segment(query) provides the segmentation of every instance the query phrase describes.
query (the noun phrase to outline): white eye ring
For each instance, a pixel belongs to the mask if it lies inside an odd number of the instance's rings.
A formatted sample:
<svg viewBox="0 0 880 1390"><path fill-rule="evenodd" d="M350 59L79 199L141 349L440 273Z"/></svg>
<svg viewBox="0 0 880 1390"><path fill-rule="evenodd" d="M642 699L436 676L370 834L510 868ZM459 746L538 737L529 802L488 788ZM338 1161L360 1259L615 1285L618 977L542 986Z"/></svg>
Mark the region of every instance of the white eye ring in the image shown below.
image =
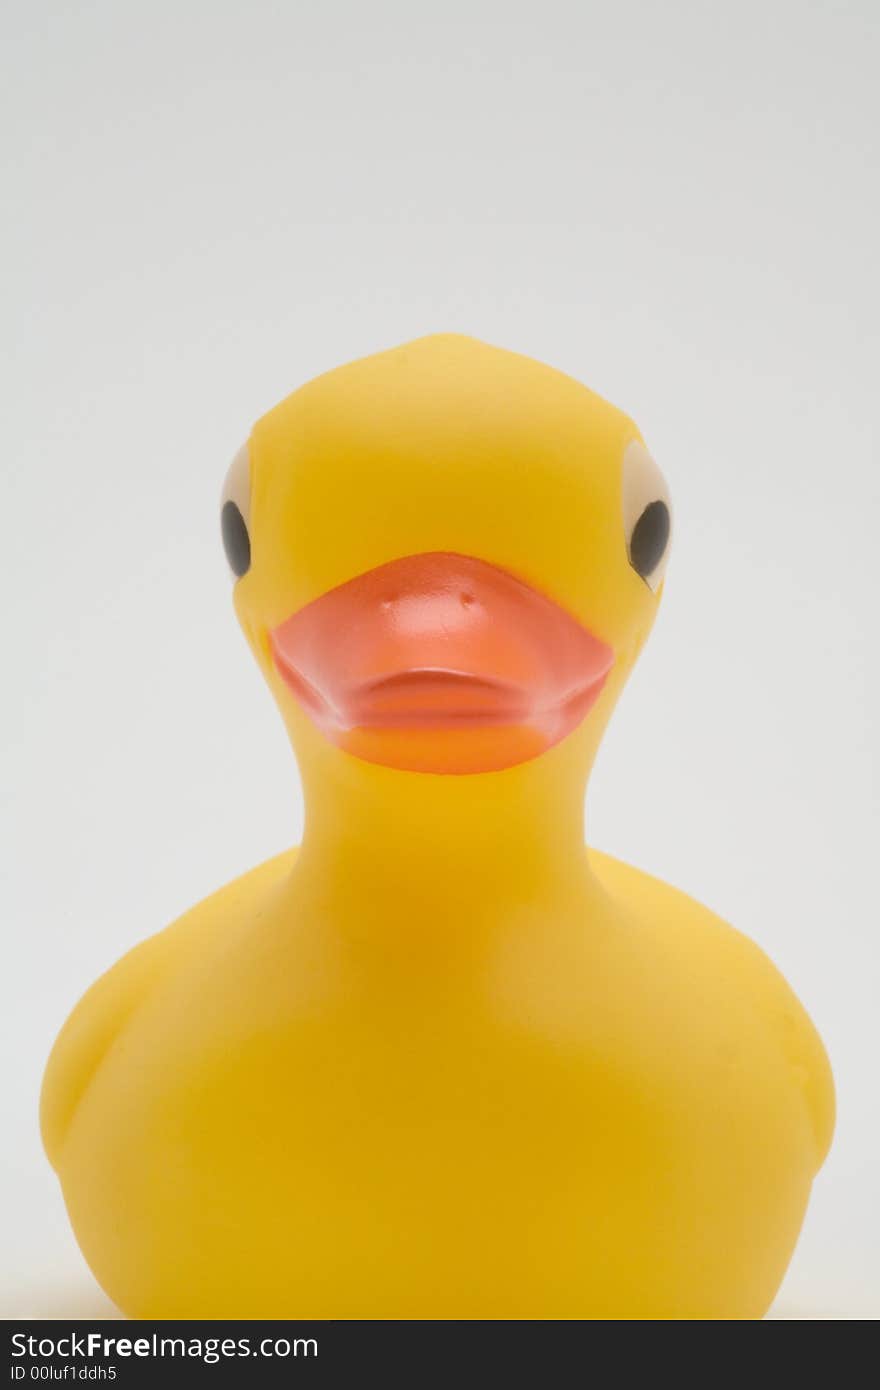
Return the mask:
<svg viewBox="0 0 880 1390"><path fill-rule="evenodd" d="M635 439L627 447L624 454L622 488L623 520L628 559L632 567L653 592L657 591L665 573L670 548L671 530L671 502L667 485L658 466L644 445Z"/></svg>
<svg viewBox="0 0 880 1390"><path fill-rule="evenodd" d="M250 521L250 464L248 448L246 444L236 454L227 472L221 496L221 532L227 561L235 578L240 578L250 567L251 554L249 529Z"/></svg>

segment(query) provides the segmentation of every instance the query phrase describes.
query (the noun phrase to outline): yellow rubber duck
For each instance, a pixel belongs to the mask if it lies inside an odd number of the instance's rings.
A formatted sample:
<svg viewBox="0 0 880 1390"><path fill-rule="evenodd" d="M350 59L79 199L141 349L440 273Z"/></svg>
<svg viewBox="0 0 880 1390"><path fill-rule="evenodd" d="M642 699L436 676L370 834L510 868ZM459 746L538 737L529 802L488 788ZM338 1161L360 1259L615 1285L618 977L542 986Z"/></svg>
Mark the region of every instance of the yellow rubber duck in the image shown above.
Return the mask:
<svg viewBox="0 0 880 1390"><path fill-rule="evenodd" d="M259 421L228 475L221 520L239 620L285 720L299 763L307 807L304 843L232 883L127 955L89 990L64 1027L49 1061L42 1097L42 1130L82 1251L106 1292L129 1315L154 1318L749 1319L764 1315L786 1269L833 1126L833 1083L820 1039L786 983L756 946L681 892L584 846L583 793L601 734L656 614L669 542L670 506L664 482L632 421L572 379L539 363L462 337L441 335L351 364L308 383Z"/></svg>

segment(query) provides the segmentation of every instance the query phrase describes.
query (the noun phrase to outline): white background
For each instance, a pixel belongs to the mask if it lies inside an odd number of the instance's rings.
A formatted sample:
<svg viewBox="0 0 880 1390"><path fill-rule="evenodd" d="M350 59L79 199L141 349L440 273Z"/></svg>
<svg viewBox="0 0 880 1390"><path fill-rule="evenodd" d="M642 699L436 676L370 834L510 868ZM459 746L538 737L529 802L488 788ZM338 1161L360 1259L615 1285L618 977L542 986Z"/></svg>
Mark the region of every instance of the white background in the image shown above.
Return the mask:
<svg viewBox="0 0 880 1390"><path fill-rule="evenodd" d="M3 1314L93 1316L108 1307L80 1259L35 1130L39 1078L54 1035L77 996L118 955L215 887L297 838L302 818L297 778L279 721L234 624L218 532L218 492L227 462L258 415L319 370L430 331L460 330L554 363L635 416L672 485L678 529L662 617L606 739L590 792L590 839L689 890L756 938L785 971L824 1035L838 1080L840 1128L776 1311L780 1317L877 1317L880 1312L877 843L878 293L878 9L874 0L740 0L735 3L356 3L15 0L5 6L3 278L6 282L2 523L4 973Z"/></svg>

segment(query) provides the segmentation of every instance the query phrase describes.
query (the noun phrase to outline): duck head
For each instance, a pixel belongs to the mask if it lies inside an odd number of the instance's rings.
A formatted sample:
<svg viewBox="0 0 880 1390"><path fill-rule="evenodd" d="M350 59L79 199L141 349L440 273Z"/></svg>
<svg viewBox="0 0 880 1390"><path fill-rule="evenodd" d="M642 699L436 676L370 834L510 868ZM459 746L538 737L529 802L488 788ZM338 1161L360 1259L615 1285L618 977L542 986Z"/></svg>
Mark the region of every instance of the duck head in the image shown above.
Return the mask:
<svg viewBox="0 0 880 1390"><path fill-rule="evenodd" d="M631 420L564 373L462 336L428 337L329 372L296 391L257 423L227 476L222 505L222 528L239 619L286 722L306 781L341 778L387 789L404 781L426 787L484 782L518 778L533 791L564 766L582 791L602 729L656 614L668 548L671 512L664 482Z"/></svg>

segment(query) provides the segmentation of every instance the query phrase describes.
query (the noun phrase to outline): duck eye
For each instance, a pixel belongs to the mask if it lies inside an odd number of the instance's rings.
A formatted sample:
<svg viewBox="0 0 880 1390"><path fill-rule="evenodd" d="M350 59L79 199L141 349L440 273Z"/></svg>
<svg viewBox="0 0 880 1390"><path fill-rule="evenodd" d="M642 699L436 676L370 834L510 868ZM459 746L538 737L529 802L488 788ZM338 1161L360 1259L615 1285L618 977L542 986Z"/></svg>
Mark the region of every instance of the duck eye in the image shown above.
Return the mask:
<svg viewBox="0 0 880 1390"><path fill-rule="evenodd" d="M241 577L250 568L250 540L244 519L237 505L229 499L223 505L221 515L221 527L223 543L228 563L236 577Z"/></svg>
<svg viewBox="0 0 880 1390"><path fill-rule="evenodd" d="M629 563L654 593L658 589L665 572L671 532L671 510L668 490L661 472L643 444L633 440L626 449L623 462L623 518Z"/></svg>
<svg viewBox="0 0 880 1390"><path fill-rule="evenodd" d="M221 504L221 534L227 560L234 577L239 578L248 571L251 561L251 547L248 526L250 507L250 466L247 445L236 454L228 472L224 485Z"/></svg>
<svg viewBox="0 0 880 1390"><path fill-rule="evenodd" d="M670 514L666 502L658 499L649 503L639 517L630 539L630 563L640 576L647 579L654 573L665 553L670 532Z"/></svg>

